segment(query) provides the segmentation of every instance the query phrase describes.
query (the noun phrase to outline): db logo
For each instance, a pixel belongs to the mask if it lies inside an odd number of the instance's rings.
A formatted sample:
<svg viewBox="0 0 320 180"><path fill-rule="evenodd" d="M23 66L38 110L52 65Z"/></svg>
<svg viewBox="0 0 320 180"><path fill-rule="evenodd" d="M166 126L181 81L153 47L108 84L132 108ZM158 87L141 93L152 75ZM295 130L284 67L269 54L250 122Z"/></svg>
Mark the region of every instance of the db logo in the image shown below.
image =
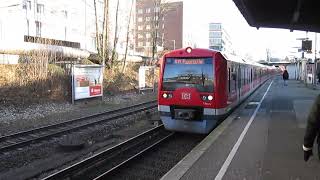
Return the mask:
<svg viewBox="0 0 320 180"><path fill-rule="evenodd" d="M191 98L191 94L189 93L182 93L181 96L182 94L181 99L186 100L190 100Z"/></svg>

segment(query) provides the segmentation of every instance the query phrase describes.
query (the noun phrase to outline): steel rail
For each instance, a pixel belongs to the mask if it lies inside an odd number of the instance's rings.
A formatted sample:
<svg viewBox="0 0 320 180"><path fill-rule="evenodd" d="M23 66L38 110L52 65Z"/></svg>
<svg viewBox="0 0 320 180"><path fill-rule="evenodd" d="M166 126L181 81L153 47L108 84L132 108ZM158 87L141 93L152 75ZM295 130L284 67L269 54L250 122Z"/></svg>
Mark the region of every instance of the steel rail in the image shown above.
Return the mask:
<svg viewBox="0 0 320 180"><path fill-rule="evenodd" d="M46 177L42 178L42 180L59 180L63 179L72 178L73 175L78 173L95 165L96 164L106 160L112 153L119 152L123 152L131 148L135 148L137 143L137 142L141 142L142 139L149 139L152 134L158 133L162 131L164 131L164 126L160 125L127 140L117 145L92 156L72 165L65 168ZM159 140L149 146L147 146L144 150L140 151L133 156L130 157L130 158L123 161L119 164L115 166L108 171L107 172L112 171L134 158L140 155L147 150L165 140L175 134L171 132L163 137ZM101 174L105 176L106 173Z"/></svg>
<svg viewBox="0 0 320 180"><path fill-rule="evenodd" d="M74 119L60 123L58 123L29 130L7 135L0 137L0 143L5 144L9 144L4 146L0 146L0 152L6 152L10 150L30 144L41 140L48 139L66 133L92 126L112 120L127 116L146 110L151 109L156 107L156 101L152 101L148 102L142 103L127 107L95 114L84 117ZM111 115L109 117L94 121L84 122L94 118L102 117L102 116ZM43 135L37 135L40 133L46 133ZM133 108L135 110L129 110Z"/></svg>

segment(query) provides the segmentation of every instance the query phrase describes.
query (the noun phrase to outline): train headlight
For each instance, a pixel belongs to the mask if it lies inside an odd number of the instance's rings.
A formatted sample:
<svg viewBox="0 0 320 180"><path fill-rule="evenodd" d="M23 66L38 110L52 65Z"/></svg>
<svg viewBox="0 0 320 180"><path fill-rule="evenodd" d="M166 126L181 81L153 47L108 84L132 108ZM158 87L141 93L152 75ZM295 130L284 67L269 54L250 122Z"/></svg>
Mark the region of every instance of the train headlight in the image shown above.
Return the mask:
<svg viewBox="0 0 320 180"><path fill-rule="evenodd" d="M190 54L192 52L192 48L191 47L187 47L186 50L186 52Z"/></svg>
<svg viewBox="0 0 320 180"><path fill-rule="evenodd" d="M207 96L202 96L202 100L206 101L207 100Z"/></svg>
<svg viewBox="0 0 320 180"><path fill-rule="evenodd" d="M213 96L211 95L209 95L208 98L209 101L213 100Z"/></svg>
<svg viewBox="0 0 320 180"><path fill-rule="evenodd" d="M173 94L169 93L163 93L162 97L166 99L168 98L168 99L173 97Z"/></svg>
<svg viewBox="0 0 320 180"><path fill-rule="evenodd" d="M162 98L168 98L168 96L165 92L162 96L164 97Z"/></svg>

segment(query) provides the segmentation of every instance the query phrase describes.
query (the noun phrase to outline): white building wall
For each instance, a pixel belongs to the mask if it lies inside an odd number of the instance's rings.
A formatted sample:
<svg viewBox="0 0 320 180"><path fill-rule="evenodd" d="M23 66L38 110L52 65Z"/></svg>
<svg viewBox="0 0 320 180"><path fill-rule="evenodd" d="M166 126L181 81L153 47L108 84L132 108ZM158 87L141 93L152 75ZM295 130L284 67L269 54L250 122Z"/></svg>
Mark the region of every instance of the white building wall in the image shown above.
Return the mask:
<svg viewBox="0 0 320 180"><path fill-rule="evenodd" d="M37 21L41 23L41 37L52 39L79 42L81 47L80 48L92 52L96 52L95 41L95 18L93 0L14 0L0 0L0 43L7 43L18 44L24 42L24 35L37 36L36 29L36 23ZM11 57L16 64L19 56L7 55L0 55L0 63L8 63ZM103 0L97 0L99 17L102 18L102 12ZM37 12L38 3L43 5L43 11Z"/></svg>
<svg viewBox="0 0 320 180"><path fill-rule="evenodd" d="M41 22L41 37L51 39L62 40L80 43L80 48L96 53L96 32L94 6L94 0L0 0L0 43L7 43L9 42L14 44L23 43L25 35L32 36L37 36L37 27L36 22ZM128 17L131 4L131 0L124 1L120 0L119 13L118 42L117 51L124 54ZM117 0L110 0L109 18L109 42L112 48L114 39L115 13ZM103 0L97 0L97 7L99 23L99 31L102 32L103 10ZM18 56L6 55L0 55L0 63L8 62L8 57L13 57L17 60L13 63L17 63ZM133 9L130 40L133 45L134 14L135 10ZM43 11L37 12L38 3L43 5Z"/></svg>
<svg viewBox="0 0 320 180"><path fill-rule="evenodd" d="M36 36L36 21L40 21L42 23L41 32L41 37L46 38L76 42L79 42L81 45L81 49L84 49L95 52L95 45L94 41L95 35L95 25L94 8L93 1L87 0L54 0L56 1L48 0L30 0L32 5L31 8L26 10L27 18L26 22L29 19L29 36ZM44 13L37 13L37 4L44 4ZM97 3L98 5L101 3Z"/></svg>
<svg viewBox="0 0 320 180"><path fill-rule="evenodd" d="M22 1L20 0L1 0L0 3L0 45L3 44L8 44L8 43L12 44L23 41L24 27L23 29L24 24L23 19L20 17L23 17L22 5ZM0 64L17 64L19 56L15 55L10 55L0 54Z"/></svg>

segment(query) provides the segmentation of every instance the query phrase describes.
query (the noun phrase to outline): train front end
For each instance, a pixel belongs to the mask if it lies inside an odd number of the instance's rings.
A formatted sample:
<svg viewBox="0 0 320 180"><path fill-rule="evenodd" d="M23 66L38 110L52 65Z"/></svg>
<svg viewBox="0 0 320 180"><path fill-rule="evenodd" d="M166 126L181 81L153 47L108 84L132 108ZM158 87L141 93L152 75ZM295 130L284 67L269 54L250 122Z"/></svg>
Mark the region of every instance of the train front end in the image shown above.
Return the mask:
<svg viewBox="0 0 320 180"><path fill-rule="evenodd" d="M187 132L205 134L211 131L213 127L217 124L216 112L214 108L215 106L214 86L215 82L214 73L215 75L214 60L214 55L212 51L201 49L194 49L188 48L186 49L176 50L165 55L161 61L161 65L158 95L158 108L160 115L160 117L166 129L173 131Z"/></svg>

